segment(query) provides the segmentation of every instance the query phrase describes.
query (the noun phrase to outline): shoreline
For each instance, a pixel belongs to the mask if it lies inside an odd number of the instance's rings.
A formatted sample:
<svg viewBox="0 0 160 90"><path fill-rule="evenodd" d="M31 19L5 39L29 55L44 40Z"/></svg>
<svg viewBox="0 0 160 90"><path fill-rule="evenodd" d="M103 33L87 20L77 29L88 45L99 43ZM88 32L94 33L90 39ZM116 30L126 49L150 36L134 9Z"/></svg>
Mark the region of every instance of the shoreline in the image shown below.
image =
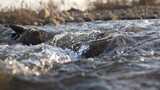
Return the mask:
<svg viewBox="0 0 160 90"><path fill-rule="evenodd" d="M147 19L159 19L160 17L160 6L153 6L141 5L141 6L123 7L111 9L106 9L98 8L93 10L83 11L73 9L66 11L61 12L47 9L45 9L41 10L38 14L37 12L25 9L21 9L13 11L4 12L0 12L0 24L12 24L31 25L43 25L51 23L56 24L56 25L68 22L82 22L98 20L106 20L104 21L111 20L122 20Z"/></svg>

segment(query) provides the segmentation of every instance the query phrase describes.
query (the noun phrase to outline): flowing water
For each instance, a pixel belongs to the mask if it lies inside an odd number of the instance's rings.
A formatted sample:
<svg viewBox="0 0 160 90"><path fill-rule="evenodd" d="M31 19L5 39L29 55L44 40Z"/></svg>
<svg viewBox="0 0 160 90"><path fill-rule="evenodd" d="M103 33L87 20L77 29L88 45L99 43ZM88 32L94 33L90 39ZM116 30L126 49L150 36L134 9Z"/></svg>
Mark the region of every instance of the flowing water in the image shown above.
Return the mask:
<svg viewBox="0 0 160 90"><path fill-rule="evenodd" d="M159 50L160 44L160 20L159 19L155 20L136 20L114 21L98 21L79 23L72 23L64 24L57 26L52 25L48 25L36 27L39 30L45 30L45 32L53 33L57 33L49 40L36 45L23 45L19 43L14 44L10 44L6 41L12 41L13 37L12 36L14 32L9 28L5 27L1 24L0 37L0 90L159 90L160 88L160 48ZM26 27L32 27L31 25Z"/></svg>

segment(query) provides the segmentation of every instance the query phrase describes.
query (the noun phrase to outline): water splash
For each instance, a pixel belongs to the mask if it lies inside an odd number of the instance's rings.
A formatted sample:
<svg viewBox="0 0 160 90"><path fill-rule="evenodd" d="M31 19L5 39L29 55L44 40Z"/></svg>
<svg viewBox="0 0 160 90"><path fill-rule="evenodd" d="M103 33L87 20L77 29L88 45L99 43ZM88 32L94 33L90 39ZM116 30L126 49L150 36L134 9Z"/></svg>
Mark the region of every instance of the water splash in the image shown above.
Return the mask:
<svg viewBox="0 0 160 90"><path fill-rule="evenodd" d="M38 45L30 47L31 46L15 45L11 46L7 45L1 45L0 48L0 54L1 60L3 57L3 61L6 63L6 67L10 70L11 70L13 74L22 74L26 75L27 74L40 75L40 71L41 72L45 73L46 72L55 66L53 65L56 64L61 64L68 63L72 61L77 60L78 54L68 49L63 50L63 49L56 47L48 45L42 44L43 45ZM4 54L5 52L5 56Z"/></svg>

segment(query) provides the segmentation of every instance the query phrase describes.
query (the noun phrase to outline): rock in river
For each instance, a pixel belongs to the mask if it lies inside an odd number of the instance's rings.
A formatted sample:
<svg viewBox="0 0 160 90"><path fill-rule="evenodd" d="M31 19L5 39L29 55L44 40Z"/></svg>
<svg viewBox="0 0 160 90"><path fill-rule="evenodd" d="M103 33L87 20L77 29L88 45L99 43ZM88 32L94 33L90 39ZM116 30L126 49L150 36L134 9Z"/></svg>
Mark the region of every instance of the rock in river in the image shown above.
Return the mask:
<svg viewBox="0 0 160 90"><path fill-rule="evenodd" d="M17 41L24 44L29 45L34 45L42 43L47 41L52 38L53 38L56 33L52 32L48 32L44 30L40 30L36 28L30 27L32 28L23 27L25 26L15 25L10 25L10 28L15 31L15 37L16 41Z"/></svg>

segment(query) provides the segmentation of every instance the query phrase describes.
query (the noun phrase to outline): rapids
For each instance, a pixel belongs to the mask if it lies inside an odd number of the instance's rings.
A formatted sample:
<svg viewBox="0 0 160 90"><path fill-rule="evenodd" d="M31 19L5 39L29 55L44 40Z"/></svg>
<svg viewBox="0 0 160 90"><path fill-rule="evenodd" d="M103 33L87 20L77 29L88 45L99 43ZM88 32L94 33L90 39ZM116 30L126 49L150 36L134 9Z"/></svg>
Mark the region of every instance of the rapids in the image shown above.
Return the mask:
<svg viewBox="0 0 160 90"><path fill-rule="evenodd" d="M160 43L160 22L159 18L154 20L135 20L113 21L98 21L79 23L70 23L64 24L57 26L52 25L48 25L36 27L37 31L44 31L48 33L56 33L53 37L46 41L36 45L25 45L20 42L7 43L14 40L12 36L16 34L11 28L1 25L0 34L0 90L66 90L129 90L160 90L160 77L159 79L160 71L159 73L160 65L160 51L159 47ZM31 26L24 26L27 27L34 28ZM24 37L28 39L30 37L26 36Z"/></svg>

